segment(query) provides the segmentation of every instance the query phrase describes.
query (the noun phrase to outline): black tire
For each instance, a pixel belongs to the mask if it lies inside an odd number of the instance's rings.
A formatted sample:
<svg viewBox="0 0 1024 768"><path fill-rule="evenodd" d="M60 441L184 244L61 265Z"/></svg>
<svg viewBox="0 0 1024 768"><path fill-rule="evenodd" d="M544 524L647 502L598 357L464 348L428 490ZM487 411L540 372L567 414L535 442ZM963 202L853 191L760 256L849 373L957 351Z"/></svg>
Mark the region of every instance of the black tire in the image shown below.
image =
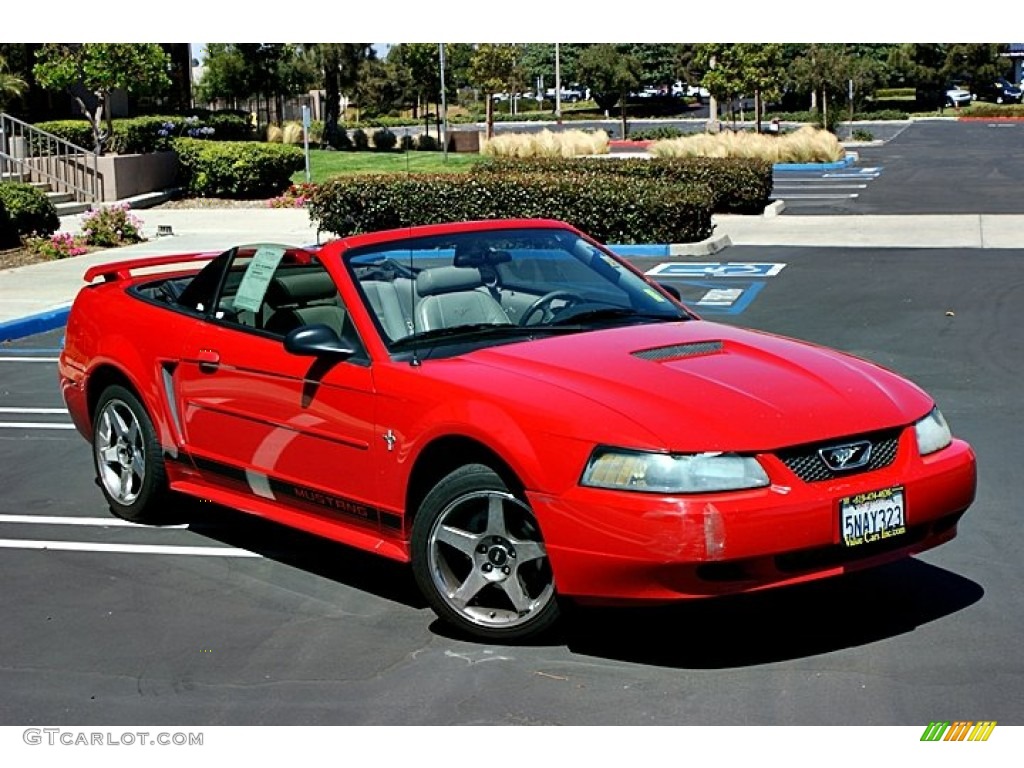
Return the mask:
<svg viewBox="0 0 1024 768"><path fill-rule="evenodd" d="M510 492L503 480L490 467L474 464L461 467L441 480L427 495L418 509L412 532L412 568L418 586L439 618L471 636L491 641L510 641L536 638L552 628L560 614L551 570L538 523L526 502Z"/></svg>
<svg viewBox="0 0 1024 768"><path fill-rule="evenodd" d="M159 523L165 521L170 495L162 453L151 419L137 397L123 386L111 385L102 393L96 407L93 423L93 456L98 484L113 514L128 521L140 523Z"/></svg>

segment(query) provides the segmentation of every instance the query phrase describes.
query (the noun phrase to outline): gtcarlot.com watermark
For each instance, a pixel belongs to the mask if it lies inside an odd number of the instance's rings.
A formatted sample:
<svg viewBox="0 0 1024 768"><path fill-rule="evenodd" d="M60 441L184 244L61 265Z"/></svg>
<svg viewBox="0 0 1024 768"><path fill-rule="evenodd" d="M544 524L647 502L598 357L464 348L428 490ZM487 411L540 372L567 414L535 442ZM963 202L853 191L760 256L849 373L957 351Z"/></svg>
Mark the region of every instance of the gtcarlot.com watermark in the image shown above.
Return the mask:
<svg viewBox="0 0 1024 768"><path fill-rule="evenodd" d="M28 728L23 731L22 738L25 744L31 745L60 746L203 746L205 735L201 732L169 732L125 731L121 732L79 731L57 728Z"/></svg>

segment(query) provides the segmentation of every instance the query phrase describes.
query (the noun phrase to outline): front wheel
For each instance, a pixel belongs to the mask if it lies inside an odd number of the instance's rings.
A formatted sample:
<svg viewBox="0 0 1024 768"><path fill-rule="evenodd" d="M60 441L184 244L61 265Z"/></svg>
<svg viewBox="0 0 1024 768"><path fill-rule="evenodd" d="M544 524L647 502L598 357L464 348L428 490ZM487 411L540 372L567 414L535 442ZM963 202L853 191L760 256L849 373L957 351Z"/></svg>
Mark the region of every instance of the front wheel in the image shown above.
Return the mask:
<svg viewBox="0 0 1024 768"><path fill-rule="evenodd" d="M112 512L123 519L140 523L154 523L162 520L169 494L161 452L152 422L138 398L126 388L114 385L107 388L101 395L95 412L93 426L93 456L99 484Z"/></svg>
<svg viewBox="0 0 1024 768"><path fill-rule="evenodd" d="M536 637L552 627L559 615L553 576L538 524L528 504L512 493L494 470L482 465L467 465L446 476L426 496L415 519L412 536L412 565L417 584L438 616L460 629L481 639L510 641Z"/></svg>

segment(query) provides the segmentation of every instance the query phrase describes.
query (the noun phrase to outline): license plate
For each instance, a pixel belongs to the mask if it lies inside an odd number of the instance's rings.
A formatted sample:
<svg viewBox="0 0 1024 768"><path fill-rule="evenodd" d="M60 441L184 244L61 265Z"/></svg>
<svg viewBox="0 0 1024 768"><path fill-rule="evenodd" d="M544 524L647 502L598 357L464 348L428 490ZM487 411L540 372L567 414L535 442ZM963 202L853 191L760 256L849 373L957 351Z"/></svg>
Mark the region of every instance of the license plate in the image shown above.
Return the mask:
<svg viewBox="0 0 1024 768"><path fill-rule="evenodd" d="M840 532L843 544L848 547L857 546L883 540L906 533L905 499L903 486L863 493L842 499L839 506L840 516Z"/></svg>

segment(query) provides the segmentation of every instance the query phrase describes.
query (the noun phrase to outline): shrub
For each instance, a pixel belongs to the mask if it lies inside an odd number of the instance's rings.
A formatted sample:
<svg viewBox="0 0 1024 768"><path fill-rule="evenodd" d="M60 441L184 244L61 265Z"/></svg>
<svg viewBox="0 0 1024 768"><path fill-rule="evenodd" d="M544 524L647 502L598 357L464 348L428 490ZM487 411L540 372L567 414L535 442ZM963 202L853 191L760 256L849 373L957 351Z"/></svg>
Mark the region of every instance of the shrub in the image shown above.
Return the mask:
<svg viewBox="0 0 1024 768"><path fill-rule="evenodd" d="M20 240L19 235L8 213L1 197L0 198L0 248L16 246Z"/></svg>
<svg viewBox="0 0 1024 768"><path fill-rule="evenodd" d="M354 233L417 225L465 220L512 218L556 218L570 223L601 240L618 243L655 242L687 242L705 239L712 231L710 199L699 190L652 179L619 178L616 184L608 184L606 178L568 173L554 176L531 173L506 174L368 175L336 178L319 186L310 202L310 216L322 229L343 236Z"/></svg>
<svg viewBox="0 0 1024 768"><path fill-rule="evenodd" d="M88 122L84 120L62 120L36 123L34 127L73 144L81 148L91 151L94 146L94 141L92 131ZM48 154L45 138L40 138L31 150L37 155L43 155Z"/></svg>
<svg viewBox="0 0 1024 768"><path fill-rule="evenodd" d="M439 140L427 134L420 134L416 140L416 149L419 151L439 151L441 148Z"/></svg>
<svg viewBox="0 0 1024 768"><path fill-rule="evenodd" d="M395 148L398 139L395 133L386 128L382 128L373 133L373 143L375 149L383 151L389 151Z"/></svg>
<svg viewBox="0 0 1024 768"><path fill-rule="evenodd" d="M512 159L499 157L476 165L470 170L471 175L502 175L516 173L534 173L556 176L569 174L594 180L598 184L618 184L621 178L634 180L640 183L648 181L669 183L688 193L708 197L715 212L761 213L769 201L772 190L772 163L754 158L658 157L649 159L608 157L567 159L555 158Z"/></svg>
<svg viewBox="0 0 1024 768"><path fill-rule="evenodd" d="M369 149L369 139L364 129L358 128L353 131L351 139L353 147L356 151L365 151Z"/></svg>
<svg viewBox="0 0 1024 768"><path fill-rule="evenodd" d="M858 128L853 130L851 138L855 141L874 141L874 136L869 130Z"/></svg>
<svg viewBox="0 0 1024 768"><path fill-rule="evenodd" d="M37 237L28 238L25 244L30 251L46 259L61 259L87 254L89 249L70 233L56 233L47 238Z"/></svg>
<svg viewBox="0 0 1024 768"><path fill-rule="evenodd" d="M179 155L179 172L180 182L191 196L248 199L267 198L280 193L290 187L290 176L304 167L304 155L301 149L293 146L255 142L207 142L184 138L175 140L174 147Z"/></svg>
<svg viewBox="0 0 1024 768"><path fill-rule="evenodd" d="M400 149L403 151L411 151L415 149L415 140L413 136L408 134L404 134L400 140Z"/></svg>
<svg viewBox="0 0 1024 768"><path fill-rule="evenodd" d="M137 243L145 240L141 232L141 221L132 214L128 204L116 204L98 208L87 213L83 218L81 226L86 244L99 247L115 247Z"/></svg>
<svg viewBox="0 0 1024 768"><path fill-rule="evenodd" d="M304 182L300 184L294 184L287 189L282 195L273 198L268 201L268 207L277 208L296 208L306 206L316 189L316 184L309 182Z"/></svg>
<svg viewBox="0 0 1024 768"><path fill-rule="evenodd" d="M7 227L7 241L17 243L19 237L36 236L48 236L56 231L60 226L60 221L53 204L44 193L28 184L17 182L0 182L0 207L5 209L9 223ZM0 221L0 229L4 225Z"/></svg>
<svg viewBox="0 0 1024 768"><path fill-rule="evenodd" d="M681 137L688 134L676 126L660 126L655 128L651 129L630 132L629 138L638 141L654 141Z"/></svg>
<svg viewBox="0 0 1024 768"><path fill-rule="evenodd" d="M169 149L174 138L180 137L201 138L220 141L239 141L255 139L254 132L247 119L234 112L211 112L207 110L197 110L187 116L167 115L156 115L113 120L113 135L108 138L106 151L118 153L142 153ZM90 124L83 120L63 120L37 123L35 127L91 151L94 145ZM47 154L46 144L43 140L34 149L37 154Z"/></svg>
<svg viewBox="0 0 1024 768"><path fill-rule="evenodd" d="M269 143L276 143L278 144L283 143L284 130L280 127L275 125L268 125L266 131L266 141Z"/></svg>

